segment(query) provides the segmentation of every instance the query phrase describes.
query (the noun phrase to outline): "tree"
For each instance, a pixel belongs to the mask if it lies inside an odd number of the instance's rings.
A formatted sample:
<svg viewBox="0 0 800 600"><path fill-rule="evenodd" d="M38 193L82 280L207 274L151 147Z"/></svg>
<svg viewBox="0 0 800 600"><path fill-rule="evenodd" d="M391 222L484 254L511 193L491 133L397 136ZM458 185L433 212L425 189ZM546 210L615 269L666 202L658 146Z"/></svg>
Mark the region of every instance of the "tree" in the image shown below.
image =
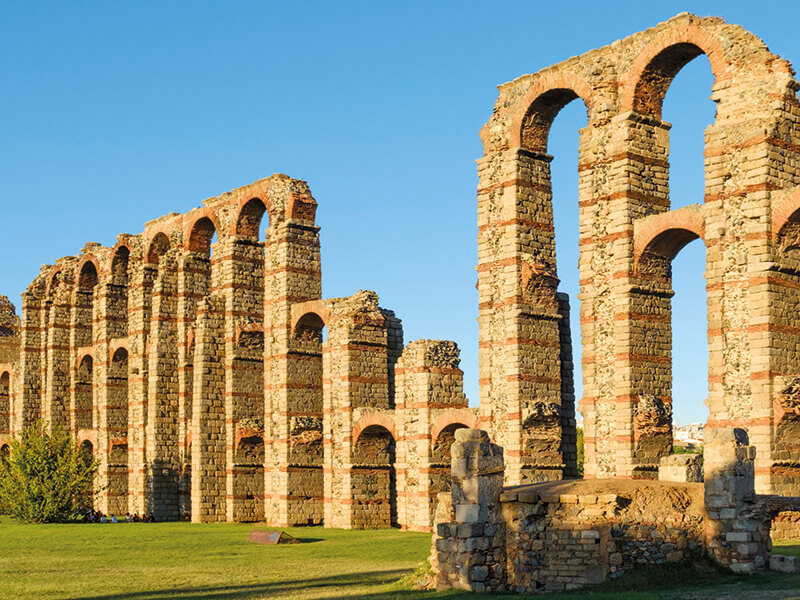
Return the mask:
<svg viewBox="0 0 800 600"><path fill-rule="evenodd" d="M18 438L11 439L9 455L0 461L0 508L26 523L39 523L64 521L74 516L91 504L94 477L99 464L88 451L80 448L68 432L57 427L49 435L43 422L22 430Z"/></svg>

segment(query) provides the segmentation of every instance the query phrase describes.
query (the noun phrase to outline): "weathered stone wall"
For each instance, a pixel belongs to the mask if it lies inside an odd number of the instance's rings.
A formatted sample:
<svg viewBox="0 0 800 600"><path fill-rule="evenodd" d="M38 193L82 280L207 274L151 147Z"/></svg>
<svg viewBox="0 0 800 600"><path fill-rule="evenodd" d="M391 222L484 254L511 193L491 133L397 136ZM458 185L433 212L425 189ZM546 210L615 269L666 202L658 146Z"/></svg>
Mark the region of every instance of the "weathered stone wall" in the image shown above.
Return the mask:
<svg viewBox="0 0 800 600"><path fill-rule="evenodd" d="M772 541L779 540L795 539L800 539L800 511L786 511L780 513L772 520L772 524L770 534Z"/></svg>
<svg viewBox="0 0 800 600"><path fill-rule="evenodd" d="M404 352L401 320L390 310L379 307L376 293L363 291L347 298L322 300L319 228L314 222L316 203L304 182L277 175L204 202L200 208L150 221L140 235L121 234L114 248L88 243L79 256L63 258L44 269L24 293L21 323L8 300L0 297L0 447L13 432L39 419L66 427L100 458L98 508L106 513L152 512L159 521L189 518L195 521L266 521L276 525L321 524L342 527L402 527L430 531L434 507L430 496L446 486L442 476L430 487L429 458L438 452L442 461L449 461L448 436L456 426L473 426L475 418L463 394L457 347L451 342L420 341ZM403 461L416 453L422 458L409 471ZM402 354L407 357L408 370L397 369ZM406 433L405 422L417 424Z"/></svg>
<svg viewBox="0 0 800 600"><path fill-rule="evenodd" d="M797 240L800 203L798 160L800 111L791 65L768 51L762 41L736 25L684 13L650 29L502 85L493 115L481 132L485 153L478 165L481 414L494 439L507 449L506 480L510 485L569 475L571 467L540 441L559 432L542 415L568 412L570 391L563 386L562 349L558 338L557 273L553 237L552 202L547 144L551 124L563 106L578 98L587 106L588 124L579 134L579 223L583 393L580 405L584 417L587 477L656 478L659 462L671 449L671 261L688 242L698 238L705 242L709 324L709 420L705 430L745 428L756 451L756 488L761 492L798 493L798 447L791 440L797 420L791 394L775 399L798 372L798 288ZM662 121L661 104L673 78L687 62L702 54L709 60L715 81L711 94L718 107L715 122L705 131L705 204L671 210L669 183L669 123Z"/></svg>
<svg viewBox="0 0 800 600"><path fill-rule="evenodd" d="M453 492L440 494L430 560L437 587L485 591L511 590L520 593L568 590L618 577L638 566L690 560L706 555L736 572L749 573L769 565L771 545L769 535L771 523L793 522L800 498L754 495L754 451L739 429L736 435L719 432L708 448L709 474L705 483L619 480L610 481L592 480L555 481L502 489L503 449L490 443L486 431L460 429L452 448Z"/></svg>

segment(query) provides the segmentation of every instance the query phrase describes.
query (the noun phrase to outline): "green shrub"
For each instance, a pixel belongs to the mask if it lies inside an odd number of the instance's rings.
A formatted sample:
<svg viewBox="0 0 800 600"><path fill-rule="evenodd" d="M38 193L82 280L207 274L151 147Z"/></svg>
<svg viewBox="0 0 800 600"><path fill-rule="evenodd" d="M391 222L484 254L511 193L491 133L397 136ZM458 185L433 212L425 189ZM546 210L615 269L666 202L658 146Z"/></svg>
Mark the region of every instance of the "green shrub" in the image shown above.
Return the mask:
<svg viewBox="0 0 800 600"><path fill-rule="evenodd" d="M94 477L99 465L90 454L80 448L68 432L58 427L49 435L44 424L39 423L22 431L18 438L11 439L9 456L0 460L0 506L8 513L26 523L40 523L64 521L74 516L91 504Z"/></svg>
<svg viewBox="0 0 800 600"><path fill-rule="evenodd" d="M576 434L577 432L577 467L579 476L583 478L584 472L584 432L582 427L577 427Z"/></svg>

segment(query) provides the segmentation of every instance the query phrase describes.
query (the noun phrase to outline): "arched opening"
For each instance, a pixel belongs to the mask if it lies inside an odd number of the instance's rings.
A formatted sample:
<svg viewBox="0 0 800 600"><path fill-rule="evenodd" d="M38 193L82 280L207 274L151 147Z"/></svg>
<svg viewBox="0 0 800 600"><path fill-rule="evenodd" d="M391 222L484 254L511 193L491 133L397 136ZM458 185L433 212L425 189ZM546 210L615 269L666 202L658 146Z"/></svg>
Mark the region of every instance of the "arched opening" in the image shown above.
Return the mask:
<svg viewBox="0 0 800 600"><path fill-rule="evenodd" d="M305 481L303 498L298 499L298 513L309 515L306 522L310 524L322 523L324 510L322 500L324 493L323 468L323 343L326 333L325 323L318 314L310 312L302 316L296 324L290 344L291 358L289 362L288 405L291 412L289 433L290 443L290 465L295 469L301 470Z"/></svg>
<svg viewBox="0 0 800 600"><path fill-rule="evenodd" d="M125 246L120 246L114 255L111 267L111 282L108 288L108 324L110 337L114 339L125 338L128 334L128 298L130 250Z"/></svg>
<svg viewBox="0 0 800 600"><path fill-rule="evenodd" d="M87 260L83 265L79 274L76 305L75 328L75 346L80 347L92 346L94 339L94 328L93 324L94 318L94 291L98 281L98 273L93 261Z"/></svg>
<svg viewBox="0 0 800 600"><path fill-rule="evenodd" d="M10 434L11 424L11 418L10 414L11 408L11 382L10 373L6 371L0 375L0 435L5 434Z"/></svg>
<svg viewBox="0 0 800 600"><path fill-rule="evenodd" d="M252 198L243 205L239 213L235 230L236 235L251 238L255 241L258 241L262 223L262 218L267 211L266 206L262 200L258 198Z"/></svg>
<svg viewBox="0 0 800 600"><path fill-rule="evenodd" d="M150 244L147 255L147 262L152 265L158 266L160 260L170 248L170 241L166 234L159 232L153 239Z"/></svg>
<svg viewBox="0 0 800 600"><path fill-rule="evenodd" d="M187 236L186 252L183 257L180 274L183 283L179 288L184 290L182 301L183 323L179 326L181 330L178 335L183 341L178 351L179 424L178 431L178 439L186 441L190 432L192 419L194 386L194 349L193 338L190 334L189 325L195 323L198 305L201 300L211 294L214 288L215 272L212 252L217 234L215 225L211 218L205 216L196 220L192 225ZM182 443L179 453L182 473L179 488L179 511L184 515L190 507L190 474L186 467L190 462L186 445Z"/></svg>
<svg viewBox="0 0 800 600"><path fill-rule="evenodd" d="M108 395L107 420L108 434L111 446L108 464L109 498L109 511L113 507L119 514L128 511L129 464L128 439L128 401L129 397L128 388L128 351L124 348L119 348L114 352L108 371Z"/></svg>
<svg viewBox="0 0 800 600"><path fill-rule="evenodd" d="M707 359L706 294L703 276L685 287L683 277L673 277L673 266L678 260L679 253L686 259L705 265L704 245L695 230L673 226L653 236L639 256L636 267L638 276L646 285L647 293L641 295L641 302L650 317L641 319L641 341L648 350L646 354L648 376L636 403L633 415L634 455L638 477L655 477L660 459L673 451L674 447L687 449L696 446L687 439L675 446L674 440L684 437L676 426L676 419L707 420L708 410L703 408L707 389ZM684 297L679 310L673 310L673 297L679 294ZM687 315L682 312L683 306L690 306L693 311L699 311L700 315ZM702 372L692 377L685 376L693 369ZM682 368L681 376L676 378L676 364ZM683 250L693 242L691 249ZM674 399L679 398L677 407Z"/></svg>
<svg viewBox="0 0 800 600"><path fill-rule="evenodd" d="M77 431L83 429L93 429L94 390L93 381L93 358L89 355L85 355L80 361L75 381L74 429Z"/></svg>
<svg viewBox="0 0 800 600"><path fill-rule="evenodd" d="M451 447L455 440L455 430L468 427L462 423L451 423L442 429L432 442L429 471L430 483L429 491L430 507L430 514L433 515L438 501L437 494L451 491Z"/></svg>
<svg viewBox="0 0 800 600"><path fill-rule="evenodd" d="M559 346L558 364L550 368L559 372L560 388L544 393L542 389L530 390L523 406L523 455L532 460L522 480L529 482L577 475L576 397L582 394L580 277L579 230L592 208L580 208L579 190L592 188L585 179L590 171L579 169L580 141L588 121L588 109L585 102L572 102L581 97L572 89L552 89L539 96L530 106L522 123L522 147L532 153L524 158L532 180L531 198L535 200L535 213L529 217L534 223L531 236L538 250L533 258L532 274L524 290L524 297L534 306L543 304L558 312L561 318L544 337L541 331L541 321L532 318L517 335L522 339L529 339L531 351L541 343ZM536 453L534 439L559 439L552 454ZM551 412L551 406L559 407L554 419L541 420L541 414ZM583 269L591 270L593 266L587 262ZM531 380L537 380L537 373L531 373Z"/></svg>
<svg viewBox="0 0 800 600"><path fill-rule="evenodd" d="M365 428L358 437L353 449L353 469L351 477L352 495L354 505L353 524L355 528L383 528L397 526L397 498L395 464L395 441L391 433L385 428L379 425L372 425Z"/></svg>
<svg viewBox="0 0 800 600"><path fill-rule="evenodd" d="M10 446L7 444L3 444L0 447L0 461L7 462L10 460Z"/></svg>
<svg viewBox="0 0 800 600"><path fill-rule="evenodd" d="M88 440L83 440L80 445L80 450L85 460L90 461L94 459L94 447L92 443Z"/></svg>
<svg viewBox="0 0 800 600"><path fill-rule="evenodd" d="M249 428L244 428L235 446L234 457L234 510L235 520L243 522L250 522L259 520L263 518L265 446L262 432L257 433Z"/></svg>

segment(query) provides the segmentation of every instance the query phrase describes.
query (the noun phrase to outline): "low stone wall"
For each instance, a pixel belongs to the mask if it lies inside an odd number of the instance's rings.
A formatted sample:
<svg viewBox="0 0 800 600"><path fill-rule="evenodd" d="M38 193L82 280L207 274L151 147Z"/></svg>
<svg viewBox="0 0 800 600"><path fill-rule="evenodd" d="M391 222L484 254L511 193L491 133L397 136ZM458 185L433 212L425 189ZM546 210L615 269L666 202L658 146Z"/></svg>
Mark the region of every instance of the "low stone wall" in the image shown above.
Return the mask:
<svg viewBox="0 0 800 600"><path fill-rule="evenodd" d="M620 576L635 566L680 561L703 547L703 484L660 484L656 482L616 482L575 481L539 484L505 492L500 496L507 534L507 586L516 592L562 591Z"/></svg>
<svg viewBox="0 0 800 600"><path fill-rule="evenodd" d="M772 521L771 538L773 541L783 539L800 539L800 511L787 511L779 513Z"/></svg>
<svg viewBox="0 0 800 600"><path fill-rule="evenodd" d="M684 481L629 480L566 480L503 488L503 449L491 443L485 431L460 428L452 446L452 495L440 494L431 559L438 589L455 588L477 591L515 591L521 593L569 590L620 576L637 566L654 565L706 556L738 573L751 573L770 565L770 526L773 519L773 536L793 537L800 533L800 498L754 495L754 450L741 430L716 430L705 453L713 459L704 482L686 481L697 476L698 459L669 462L666 476Z"/></svg>

